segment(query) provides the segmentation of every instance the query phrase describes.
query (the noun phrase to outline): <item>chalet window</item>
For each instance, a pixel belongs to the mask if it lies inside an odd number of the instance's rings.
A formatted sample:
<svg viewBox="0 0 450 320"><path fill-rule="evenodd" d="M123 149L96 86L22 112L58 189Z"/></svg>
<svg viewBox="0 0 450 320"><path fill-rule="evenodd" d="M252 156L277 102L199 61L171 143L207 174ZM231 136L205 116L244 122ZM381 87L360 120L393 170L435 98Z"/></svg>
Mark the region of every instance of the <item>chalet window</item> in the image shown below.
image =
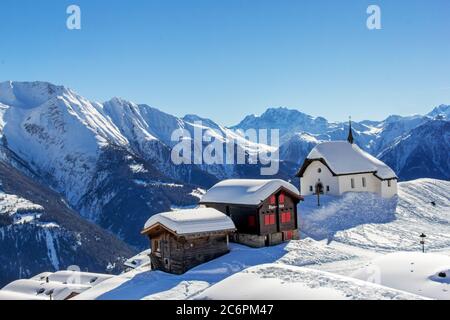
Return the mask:
<svg viewBox="0 0 450 320"><path fill-rule="evenodd" d="M326 191L329 192L330 190L330 186L327 185L326 187Z"/></svg>
<svg viewBox="0 0 450 320"><path fill-rule="evenodd" d="M275 214L269 214L264 216L264 224L267 225L274 225L275 223Z"/></svg>
<svg viewBox="0 0 450 320"><path fill-rule="evenodd" d="M250 215L249 217L248 215L248 226L251 227L255 227L256 223L256 219L254 215Z"/></svg>
<svg viewBox="0 0 450 320"><path fill-rule="evenodd" d="M310 192L313 192L313 186L310 186Z"/></svg>
<svg viewBox="0 0 450 320"><path fill-rule="evenodd" d="M366 185L366 179L364 176L362 179L362 185L365 189Z"/></svg>
<svg viewBox="0 0 450 320"><path fill-rule="evenodd" d="M279 196L279 203L284 204L285 200L285 196L284 193L281 193Z"/></svg>
<svg viewBox="0 0 450 320"><path fill-rule="evenodd" d="M275 205L276 203L276 199L275 195L271 195L273 196L270 196L269 201L270 205Z"/></svg>
<svg viewBox="0 0 450 320"><path fill-rule="evenodd" d="M285 231L284 233L283 231L284 236L284 240L291 240L293 237L293 231Z"/></svg>
<svg viewBox="0 0 450 320"><path fill-rule="evenodd" d="M391 180L388 180L388 187L391 187Z"/></svg>
<svg viewBox="0 0 450 320"><path fill-rule="evenodd" d="M281 222L284 223L289 223L291 220L291 212L284 212L282 213L281 214Z"/></svg>
<svg viewBox="0 0 450 320"><path fill-rule="evenodd" d="M156 252L160 252L160 242L159 240L155 240L153 243L153 250Z"/></svg>
<svg viewBox="0 0 450 320"><path fill-rule="evenodd" d="M353 178L351 178L351 188L354 189L355 187L355 182Z"/></svg>

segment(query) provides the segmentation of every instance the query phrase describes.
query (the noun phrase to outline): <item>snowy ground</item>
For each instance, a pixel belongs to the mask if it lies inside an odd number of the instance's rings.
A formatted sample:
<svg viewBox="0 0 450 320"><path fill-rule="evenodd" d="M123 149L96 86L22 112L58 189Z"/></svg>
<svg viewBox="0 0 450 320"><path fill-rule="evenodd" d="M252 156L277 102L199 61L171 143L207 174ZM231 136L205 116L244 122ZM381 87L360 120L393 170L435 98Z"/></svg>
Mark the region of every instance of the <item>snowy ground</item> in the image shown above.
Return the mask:
<svg viewBox="0 0 450 320"><path fill-rule="evenodd" d="M422 299L422 297L363 281L326 272L299 267L289 266L281 264L266 264L250 268L234 275L210 287L194 298L197 299L232 300L236 299L245 300L255 299L260 300L351 300L366 299L389 300Z"/></svg>
<svg viewBox="0 0 450 320"><path fill-rule="evenodd" d="M348 194L341 197L323 197L322 206L318 209L315 197L309 197L299 207L303 239L274 247L255 249L231 243L231 253L197 267L182 275L172 275L157 271L149 271L148 266L137 269L105 281L97 286L81 294L77 299L167 299L226 298L228 288L233 288L234 283L244 280L251 284L242 293L242 297L258 298L257 291L251 288L273 288L272 298L283 297L283 293L302 289L295 298L354 299L415 299L419 296L430 298L449 298L450 282L438 275L444 271L450 277L450 182L423 179L399 184L399 198L392 200L382 200L374 195L360 194ZM413 255L421 250L419 236L424 231L427 235L427 251L440 253L437 258L434 254ZM383 276L379 279L376 274L363 274L369 270L374 270L373 265L381 268ZM404 259L402 251L409 251L413 256ZM369 282L378 282L387 287L381 287ZM409 263L414 262L415 266L413 273ZM352 276L368 281L356 281ZM396 277L400 271L402 277ZM403 285L410 282L415 284Z"/></svg>
<svg viewBox="0 0 450 320"><path fill-rule="evenodd" d="M432 253L410 252L397 252L382 256L372 261L366 266L355 272L352 276L358 279L372 281L390 287L424 296L429 298L450 300L450 256Z"/></svg>

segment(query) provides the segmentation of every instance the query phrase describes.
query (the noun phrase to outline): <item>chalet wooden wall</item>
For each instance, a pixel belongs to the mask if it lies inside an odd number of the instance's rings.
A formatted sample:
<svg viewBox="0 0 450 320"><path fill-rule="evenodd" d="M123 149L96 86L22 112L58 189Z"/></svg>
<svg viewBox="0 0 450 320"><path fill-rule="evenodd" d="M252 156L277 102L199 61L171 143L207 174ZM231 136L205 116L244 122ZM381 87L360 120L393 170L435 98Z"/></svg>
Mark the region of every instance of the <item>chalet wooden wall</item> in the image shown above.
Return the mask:
<svg viewBox="0 0 450 320"><path fill-rule="evenodd" d="M183 274L188 270L198 265L216 258L229 252L228 239L228 233L222 232L198 235L190 235L189 237L181 236L177 236L169 232L165 232L159 237L160 245L160 252L152 250L151 257L150 255L153 268L176 274Z"/></svg>

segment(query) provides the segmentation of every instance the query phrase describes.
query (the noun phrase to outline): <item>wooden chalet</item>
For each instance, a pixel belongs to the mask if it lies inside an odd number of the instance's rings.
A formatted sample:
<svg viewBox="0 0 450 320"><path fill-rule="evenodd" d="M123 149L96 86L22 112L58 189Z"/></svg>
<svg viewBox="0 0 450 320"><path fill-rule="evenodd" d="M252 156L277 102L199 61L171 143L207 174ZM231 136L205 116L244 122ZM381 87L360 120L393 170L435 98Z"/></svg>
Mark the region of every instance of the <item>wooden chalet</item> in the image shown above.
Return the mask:
<svg viewBox="0 0 450 320"><path fill-rule="evenodd" d="M231 219L224 214L212 208L196 208L198 209L181 210L157 214L151 217L146 223L142 233L150 238L151 246L151 250L150 257L152 269L162 270L169 273L182 274L188 270L196 266L225 254L229 252L229 235L235 231L235 227Z"/></svg>
<svg viewBox="0 0 450 320"><path fill-rule="evenodd" d="M235 242L240 243L254 247L259 247L275 245L293 239L299 239L298 228L297 205L302 198L299 193L296 187L285 181L277 179L268 180L233 179L222 181L214 186L202 197L200 204L210 208L214 208L224 213L231 218L237 228L237 232L232 235L231 240Z"/></svg>

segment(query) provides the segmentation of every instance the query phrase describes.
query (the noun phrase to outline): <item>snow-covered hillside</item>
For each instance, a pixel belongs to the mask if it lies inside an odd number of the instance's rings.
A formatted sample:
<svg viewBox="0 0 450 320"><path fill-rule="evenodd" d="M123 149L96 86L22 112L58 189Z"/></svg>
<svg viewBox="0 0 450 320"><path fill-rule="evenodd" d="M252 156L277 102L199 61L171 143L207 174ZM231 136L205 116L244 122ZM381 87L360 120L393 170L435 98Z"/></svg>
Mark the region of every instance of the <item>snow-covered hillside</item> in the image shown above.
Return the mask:
<svg viewBox="0 0 450 320"><path fill-rule="evenodd" d="M398 199L383 200L374 195L348 193L341 197L322 196L322 206L317 208L315 196L307 197L305 202L299 208L303 233L317 240L325 239L329 242L333 241L361 248L383 252L401 250L420 250L419 235L424 232L429 234L428 247L435 250L450 247L450 181L427 179L421 179L408 182L399 183Z"/></svg>
<svg viewBox="0 0 450 320"><path fill-rule="evenodd" d="M125 244L107 232L81 218L77 213L70 209L57 193L25 176L12 167L0 162L0 286L20 278L27 278L43 271L54 271L67 268L72 265L77 265L83 270L87 269L99 272L107 272L116 274L124 269L122 264L125 258L131 255L134 251Z"/></svg>
<svg viewBox="0 0 450 320"><path fill-rule="evenodd" d="M260 165L174 165L170 159L171 147L176 143L170 140L174 129L184 129L192 138L198 129L211 138L223 142L235 140L238 148L249 154L275 150L267 145L251 143L233 129L280 129L282 145L280 149L281 161L278 177L294 181L294 174L306 154L319 142L346 138L348 122L332 123L321 117L313 117L294 110L283 108L268 109L262 116L249 116L235 127L227 128L211 120L193 114L180 118L143 104L138 104L118 98L102 103L92 102L70 89L43 82L0 82L0 162L15 168L35 182L58 192L67 204L83 216L115 234L132 246L143 249L147 246L147 240L138 233L149 216L178 207L194 206L198 201L196 190L208 188L223 178L260 178ZM352 123L356 140L361 147L375 155L382 154L384 160L404 176L414 173L414 177L429 176L446 178L448 173L448 129L449 107L441 105L425 116L392 116L383 121L365 121ZM344 227L355 227L363 221L382 223L393 220L393 210L380 215L375 207L372 217L353 217ZM310 233L321 238L340 237L339 230L314 229L314 220L309 220ZM34 214L14 214L16 221L30 221L35 219ZM340 224L335 216L325 223L336 226ZM440 241L447 241L445 236L439 235ZM426 144L427 148L411 148ZM365 212L370 215L370 208Z"/></svg>
<svg viewBox="0 0 450 320"><path fill-rule="evenodd" d="M448 256L441 256L450 253L450 227L449 218L450 210L449 182L425 179L399 184L400 190L396 208L375 196L347 195L339 198L327 199L321 208L316 207L313 196L299 205L299 217L304 220L303 232L312 235L316 240L309 237L272 247L254 249L232 243L230 253L192 269L182 275L174 275L150 270L145 266L115 277L80 295L76 299L209 299L248 298L275 299L279 298L362 299L409 299L440 298L446 294L447 286ZM413 259L416 266L400 264L392 269L391 259L395 260L398 250L409 250L412 254L404 261ZM434 259L434 254L420 254L424 259L416 259L416 253L421 251L419 234L427 232L427 250L441 252L440 259ZM382 276L385 269L387 277L378 284L372 284L379 279L366 274L358 276L355 271L367 272L372 264L381 266ZM401 286L396 279L397 270L402 273L406 282L420 280L420 283ZM236 282L250 284L246 286L239 286L240 290L229 290L236 286ZM410 277L405 273L412 268L418 272ZM426 293L426 288L432 288L434 294ZM389 219L385 219L387 209L394 211L388 213ZM438 275L442 272L446 272L446 278ZM358 277L361 281L354 281L351 277ZM370 213L366 214L365 208L370 208ZM385 253L394 253L383 258ZM431 197L435 207L430 203ZM324 230L333 231L328 234Z"/></svg>

